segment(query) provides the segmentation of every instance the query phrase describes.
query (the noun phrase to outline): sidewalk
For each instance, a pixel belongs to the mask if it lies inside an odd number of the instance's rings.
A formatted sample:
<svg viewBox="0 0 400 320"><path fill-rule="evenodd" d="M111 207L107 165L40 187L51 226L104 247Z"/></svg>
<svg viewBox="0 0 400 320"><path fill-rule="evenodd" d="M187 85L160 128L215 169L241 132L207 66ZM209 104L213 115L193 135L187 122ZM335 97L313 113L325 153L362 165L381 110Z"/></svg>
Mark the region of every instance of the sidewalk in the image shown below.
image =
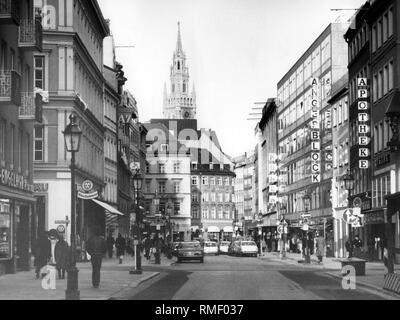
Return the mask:
<svg viewBox="0 0 400 320"><path fill-rule="evenodd" d="M324 258L323 263L319 264L315 256L311 256L311 265L305 265L297 261L303 260L301 254L291 253L286 253L286 259L281 260L279 253L273 252L275 253L267 253L263 256L259 257L261 259L269 259L278 260L294 265L296 261L300 267L300 265L308 268L321 269L327 274L338 279L342 279L343 277L341 273L341 263L337 261L338 258ZM357 277L356 284L379 292L385 294L387 294L400 299L400 295L387 291L383 289L384 283L384 276L386 272L386 268L382 262L366 262L366 275ZM400 273L400 265L395 265L395 273Z"/></svg>
<svg viewBox="0 0 400 320"><path fill-rule="evenodd" d="M81 300L107 300L121 292L129 288L135 288L145 281L149 280L159 275L160 272L146 271L146 267L151 266L156 266L163 267L170 266L176 260L169 260L163 257L161 260L161 265L155 265L142 258L143 271L142 275L133 275L129 274L129 270L133 268L134 260L132 257L125 257L123 264L118 264L118 259L104 259L102 265L100 289L93 289L91 281L91 263L78 263L79 274L78 276L80 295ZM67 283L67 279L63 280L56 280L56 290L46 290L42 288L41 280L36 279L34 269L29 272L21 272L14 274L0 276L0 300L64 300Z"/></svg>

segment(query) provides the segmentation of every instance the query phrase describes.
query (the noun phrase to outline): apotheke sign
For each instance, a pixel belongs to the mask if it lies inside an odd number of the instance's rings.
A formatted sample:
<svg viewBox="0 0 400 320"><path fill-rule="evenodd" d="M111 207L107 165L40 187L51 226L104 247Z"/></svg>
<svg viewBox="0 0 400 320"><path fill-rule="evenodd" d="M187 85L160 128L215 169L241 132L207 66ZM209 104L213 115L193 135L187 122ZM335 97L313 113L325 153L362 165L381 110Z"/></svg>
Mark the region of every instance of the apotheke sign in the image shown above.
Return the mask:
<svg viewBox="0 0 400 320"><path fill-rule="evenodd" d="M370 166L370 160L369 162L370 152L369 145L371 140L369 136L370 134L370 128L369 123L370 119L369 112L369 104L368 100L369 96L368 78L357 78L357 85L358 89L357 93L358 101L358 131L359 153L359 169L368 169Z"/></svg>

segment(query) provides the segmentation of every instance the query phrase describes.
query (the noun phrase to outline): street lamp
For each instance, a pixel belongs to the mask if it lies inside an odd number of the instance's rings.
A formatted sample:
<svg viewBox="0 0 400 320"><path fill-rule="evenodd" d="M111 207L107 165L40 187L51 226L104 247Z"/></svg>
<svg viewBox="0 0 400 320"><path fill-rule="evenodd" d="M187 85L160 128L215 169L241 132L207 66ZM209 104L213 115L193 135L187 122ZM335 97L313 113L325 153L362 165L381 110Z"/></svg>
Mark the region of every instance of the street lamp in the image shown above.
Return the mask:
<svg viewBox="0 0 400 320"><path fill-rule="evenodd" d="M311 262L309 244L309 238L308 227L309 226L305 227L305 230L303 229L306 233L306 245L305 262L306 264L310 264ZM303 197L303 201L305 214L309 214L308 213L310 209L311 202L311 198L308 192L308 190L307 189Z"/></svg>
<svg viewBox="0 0 400 320"><path fill-rule="evenodd" d="M66 300L80 300L80 292L78 289L78 273L79 271L76 266L76 196L75 173L76 166L75 159L75 153L79 152L81 140L82 132L77 123L77 117L75 113L72 113L69 118L70 122L63 133L65 141L65 145L67 152L71 153L71 163L70 167L71 173L71 242L70 261L70 265L67 272L68 274L66 296Z"/></svg>
<svg viewBox="0 0 400 320"><path fill-rule="evenodd" d="M168 204L167 210L168 220L168 224L169 240L167 244L167 255L168 259L172 259L172 251L171 253L173 236L171 220L172 208L170 204Z"/></svg>
<svg viewBox="0 0 400 320"><path fill-rule="evenodd" d="M348 206L350 209L351 205L351 191L354 190L355 183L355 179L351 173L350 169L348 169L347 174L344 175L343 179L345 186L345 188L348 192ZM351 224L349 227L349 240L350 244L349 247L350 249L349 254L349 258L353 258L353 243L352 245L353 237L353 228Z"/></svg>
<svg viewBox="0 0 400 320"><path fill-rule="evenodd" d="M155 193L154 201L156 212L155 214L157 222L156 227L156 247L155 260L155 264L161 264L160 255L159 233L159 229L158 231L159 225L160 210L159 208L160 200L157 196L157 190Z"/></svg>
<svg viewBox="0 0 400 320"><path fill-rule="evenodd" d="M139 169L136 169L134 175L132 179L133 183L133 187L136 200L136 223L137 235L137 239L134 239L134 246L135 262L134 269L130 271L130 274L142 274L141 261L141 253L139 249L138 251L138 245L141 241L141 235L140 224L142 220L142 217L140 211L139 195L143 185L143 178L140 174Z"/></svg>

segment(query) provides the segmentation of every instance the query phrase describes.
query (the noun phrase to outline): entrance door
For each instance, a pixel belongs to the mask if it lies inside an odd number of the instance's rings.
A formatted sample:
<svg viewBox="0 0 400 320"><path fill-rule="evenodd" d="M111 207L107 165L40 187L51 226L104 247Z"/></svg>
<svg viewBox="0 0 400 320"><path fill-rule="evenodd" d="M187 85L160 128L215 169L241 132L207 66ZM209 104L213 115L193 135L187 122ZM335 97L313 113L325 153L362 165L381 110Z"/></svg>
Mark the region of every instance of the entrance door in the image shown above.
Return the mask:
<svg viewBox="0 0 400 320"><path fill-rule="evenodd" d="M25 205L16 205L16 215L17 219L16 234L17 241L16 245L17 255L17 269L22 270L29 270L30 266L30 255L29 251L30 239L30 227L29 229L30 213L29 206Z"/></svg>

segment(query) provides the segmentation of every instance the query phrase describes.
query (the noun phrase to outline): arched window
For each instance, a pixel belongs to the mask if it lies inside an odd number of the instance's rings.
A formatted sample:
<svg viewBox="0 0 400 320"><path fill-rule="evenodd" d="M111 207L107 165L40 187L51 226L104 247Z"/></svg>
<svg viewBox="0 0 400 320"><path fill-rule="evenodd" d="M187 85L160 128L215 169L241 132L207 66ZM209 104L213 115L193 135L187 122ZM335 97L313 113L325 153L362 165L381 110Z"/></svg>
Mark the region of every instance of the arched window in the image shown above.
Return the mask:
<svg viewBox="0 0 400 320"><path fill-rule="evenodd" d="M177 69L180 70L180 65L181 65L179 60L177 64Z"/></svg>

